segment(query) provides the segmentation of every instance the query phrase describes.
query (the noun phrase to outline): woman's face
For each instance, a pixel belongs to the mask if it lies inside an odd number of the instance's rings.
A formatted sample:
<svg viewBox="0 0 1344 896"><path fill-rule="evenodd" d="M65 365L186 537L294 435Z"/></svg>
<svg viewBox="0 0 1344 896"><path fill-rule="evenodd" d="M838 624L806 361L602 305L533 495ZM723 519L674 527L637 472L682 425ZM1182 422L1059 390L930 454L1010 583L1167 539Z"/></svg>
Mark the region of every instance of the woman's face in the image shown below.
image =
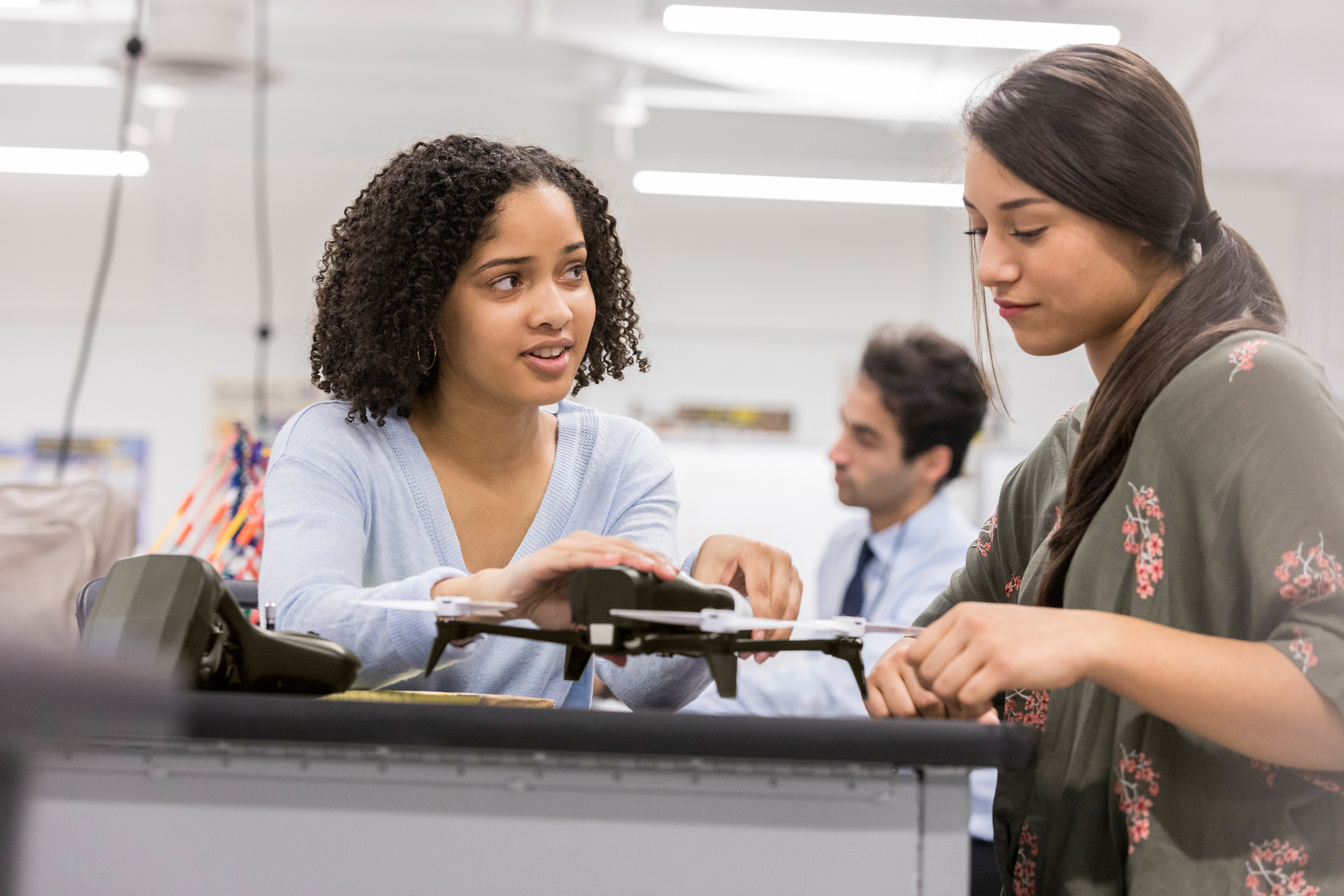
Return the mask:
<svg viewBox="0 0 1344 896"><path fill-rule="evenodd" d="M585 268L587 255L583 232L569 197L551 184L515 188L499 200L485 239L479 241L459 272L441 311L440 328L445 346L441 370L442 384L460 396L465 389L477 402L538 407L566 397L586 350L595 315L595 302Z"/></svg>
<svg viewBox="0 0 1344 896"><path fill-rule="evenodd" d="M1100 379L1133 333L1179 279L1180 270L1171 259L1135 235L1068 208L1017 178L974 140L968 146L964 192L965 202L979 246L978 280L989 292L1022 349L1031 355L1054 355L1084 344L1094 371Z"/></svg>

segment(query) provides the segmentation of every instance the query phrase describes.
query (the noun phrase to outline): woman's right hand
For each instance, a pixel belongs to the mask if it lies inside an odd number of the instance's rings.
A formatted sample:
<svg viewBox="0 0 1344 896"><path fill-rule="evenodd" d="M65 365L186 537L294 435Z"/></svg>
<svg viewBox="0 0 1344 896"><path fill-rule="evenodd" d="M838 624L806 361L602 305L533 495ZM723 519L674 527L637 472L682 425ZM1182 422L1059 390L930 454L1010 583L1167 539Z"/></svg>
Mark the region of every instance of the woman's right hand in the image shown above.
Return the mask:
<svg viewBox="0 0 1344 896"><path fill-rule="evenodd" d="M678 569L665 555L621 538L576 532L500 569L486 569L465 578L440 580L432 589L432 595L459 595L479 600L508 601L518 606L504 615L508 618L527 618L543 629L568 629L574 627L568 597L570 573L580 569L617 565L625 565L641 571L652 572L664 580L676 577Z"/></svg>

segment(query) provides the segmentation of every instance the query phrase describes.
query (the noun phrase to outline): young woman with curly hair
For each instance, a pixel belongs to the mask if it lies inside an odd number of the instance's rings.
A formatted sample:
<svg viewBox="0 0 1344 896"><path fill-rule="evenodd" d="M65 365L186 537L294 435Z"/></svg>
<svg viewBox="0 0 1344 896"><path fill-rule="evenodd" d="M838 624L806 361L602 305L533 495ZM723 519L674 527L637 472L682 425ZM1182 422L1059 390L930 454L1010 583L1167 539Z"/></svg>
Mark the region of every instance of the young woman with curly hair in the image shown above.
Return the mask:
<svg viewBox="0 0 1344 896"><path fill-rule="evenodd" d="M1155 68L1131 51L1083 45L1053 51L1021 65L968 112L965 193L978 277L1025 352L1048 356L1083 346L1100 383L1090 399L1064 414L1035 451L1005 481L996 511L948 588L917 621L928 630L891 648L871 673L872 715L979 717L993 708L1004 722L1033 725L1042 740L1033 766L1000 775L994 810L999 869L1014 894L1344 893L1344 567L1344 412L1319 367L1283 337L1284 305L1260 257L1209 205L1193 123L1183 100Z"/></svg>
<svg viewBox="0 0 1344 896"><path fill-rule="evenodd" d="M267 540L260 598L277 604L279 627L314 632L350 647L364 662L357 686L496 693L552 698L557 705L586 707L591 702L593 663L578 682L564 681L562 646L487 635L448 649L434 673L422 675L435 634L433 614L368 606L360 600L458 595L516 602L518 622L556 629L570 626L566 577L577 568L621 563L672 578L677 502L670 462L653 433L635 421L591 411L566 396L634 365L645 370L629 277L607 200L580 171L542 149L454 136L418 144L394 158L359 195L332 231L316 280L317 311L311 354L314 382L337 399L308 407L285 424L272 451L267 486ZM745 539L714 535L685 564L700 580L737 584L761 613L796 615L800 585L787 554ZM633 707L678 707L710 680L702 660L639 657L620 668L606 660L600 674L616 694Z"/></svg>

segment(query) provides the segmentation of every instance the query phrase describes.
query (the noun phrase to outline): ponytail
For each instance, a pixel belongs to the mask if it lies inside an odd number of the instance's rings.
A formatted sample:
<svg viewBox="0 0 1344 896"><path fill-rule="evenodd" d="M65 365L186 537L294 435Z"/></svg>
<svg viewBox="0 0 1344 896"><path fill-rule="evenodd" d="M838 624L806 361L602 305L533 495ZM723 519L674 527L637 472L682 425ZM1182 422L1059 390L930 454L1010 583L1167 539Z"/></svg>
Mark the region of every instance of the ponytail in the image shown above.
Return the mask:
<svg viewBox="0 0 1344 896"><path fill-rule="evenodd" d="M1286 322L1285 308L1266 267L1249 243L1215 217L1203 230L1209 245L1200 259L1139 327L1107 371L1090 401L1086 420L1069 469L1059 528L1051 537L1049 558L1037 599L1040 606L1063 606L1065 580L1073 558L1090 522L1116 486L1142 416L1154 399L1182 369L1218 342L1236 332L1253 329L1282 333Z"/></svg>

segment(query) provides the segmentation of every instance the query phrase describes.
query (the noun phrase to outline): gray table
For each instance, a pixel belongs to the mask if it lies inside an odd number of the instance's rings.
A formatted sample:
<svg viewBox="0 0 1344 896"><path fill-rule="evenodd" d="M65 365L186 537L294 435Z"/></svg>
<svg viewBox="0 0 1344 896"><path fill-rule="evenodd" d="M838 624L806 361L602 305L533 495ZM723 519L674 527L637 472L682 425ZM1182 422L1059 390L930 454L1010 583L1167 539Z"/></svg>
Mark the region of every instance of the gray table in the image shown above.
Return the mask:
<svg viewBox="0 0 1344 896"><path fill-rule="evenodd" d="M196 894L480 893L511 894L865 893L966 894L968 769L977 766L1020 767L1034 749L1034 731L964 723L794 720L321 702L298 698L197 694L173 698L169 733L99 735L95 725L29 742L26 752L27 799L17 843L17 893Z"/></svg>

